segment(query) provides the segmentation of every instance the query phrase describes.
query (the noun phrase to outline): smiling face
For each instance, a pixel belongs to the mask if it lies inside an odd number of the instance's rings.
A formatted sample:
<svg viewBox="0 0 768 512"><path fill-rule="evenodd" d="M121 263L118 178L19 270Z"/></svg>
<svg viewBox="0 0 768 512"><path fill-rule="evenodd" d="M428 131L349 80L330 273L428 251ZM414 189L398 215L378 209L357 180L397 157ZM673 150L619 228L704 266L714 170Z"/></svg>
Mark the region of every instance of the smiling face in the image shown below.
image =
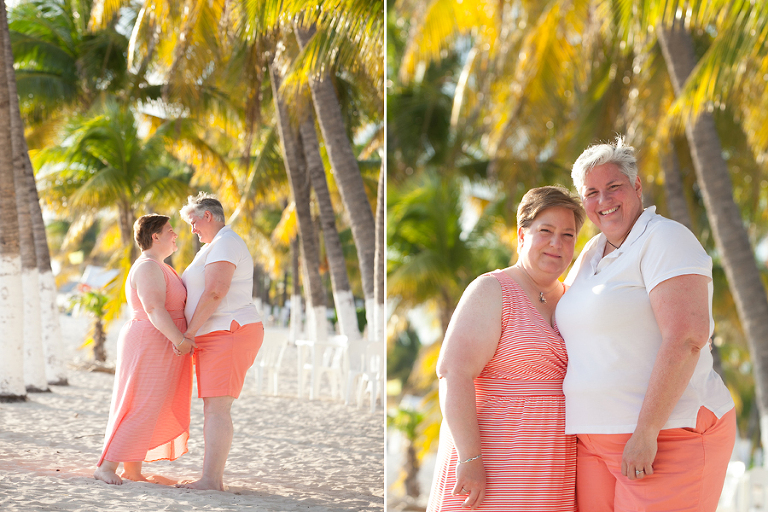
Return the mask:
<svg viewBox="0 0 768 512"><path fill-rule="evenodd" d="M627 176L620 171L617 165L610 163L606 163L595 167L587 173L581 192L587 216L612 242L617 243L627 234L638 217L642 212L642 188L639 176L633 185Z"/></svg>
<svg viewBox="0 0 768 512"><path fill-rule="evenodd" d="M201 243L210 243L215 236L215 232L210 231L211 226L212 216L210 212L206 211L200 216L193 212L188 213L188 221L192 233L197 235Z"/></svg>
<svg viewBox="0 0 768 512"><path fill-rule="evenodd" d="M176 240L178 236L173 229L169 221L163 227L160 233L156 233L152 235L153 241L152 248L157 248L161 253L169 255L176 251L178 248L176 244Z"/></svg>
<svg viewBox="0 0 768 512"><path fill-rule="evenodd" d="M574 211L563 207L552 207L540 212L528 228L518 228L518 246L521 259L526 267L533 268L556 277L562 274L571 262L573 257L577 232Z"/></svg>

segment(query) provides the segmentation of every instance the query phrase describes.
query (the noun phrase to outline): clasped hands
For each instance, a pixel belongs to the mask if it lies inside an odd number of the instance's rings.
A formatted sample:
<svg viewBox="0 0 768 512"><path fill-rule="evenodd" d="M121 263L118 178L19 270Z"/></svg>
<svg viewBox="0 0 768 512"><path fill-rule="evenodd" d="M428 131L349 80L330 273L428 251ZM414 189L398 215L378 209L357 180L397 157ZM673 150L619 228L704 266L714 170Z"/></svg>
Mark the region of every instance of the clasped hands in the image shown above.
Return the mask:
<svg viewBox="0 0 768 512"><path fill-rule="evenodd" d="M194 340L194 335L189 333L184 333L182 341L177 344L172 344L175 355L180 356L189 353L194 353L194 349L196 348L196 344Z"/></svg>

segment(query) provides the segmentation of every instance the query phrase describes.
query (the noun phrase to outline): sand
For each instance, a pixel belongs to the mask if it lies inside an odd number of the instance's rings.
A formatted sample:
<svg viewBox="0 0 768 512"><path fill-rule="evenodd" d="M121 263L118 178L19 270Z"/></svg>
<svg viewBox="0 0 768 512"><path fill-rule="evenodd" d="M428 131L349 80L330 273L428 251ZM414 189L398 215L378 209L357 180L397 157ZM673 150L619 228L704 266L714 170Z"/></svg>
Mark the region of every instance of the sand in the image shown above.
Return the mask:
<svg viewBox="0 0 768 512"><path fill-rule="evenodd" d="M233 406L234 438L224 477L228 492L187 490L173 487L175 482L199 478L203 459L202 400L193 397L189 452L175 461L162 461L144 464L144 476L155 475L160 483L126 482L121 487L94 480L92 474L101 451L111 396L113 375L71 368L69 375L70 386L55 386L50 393L30 394L27 403L0 404L0 511L177 511L204 510L229 511L380 511L384 509L384 412L379 408L374 415L323 396L315 401L296 398L295 347L290 347L286 354L281 375L279 396L266 396L255 393L253 376L249 375L243 392ZM85 354L76 350L85 329L84 320L62 317L69 359L75 364L82 363ZM117 326L112 326L107 348L109 357L114 357Z"/></svg>

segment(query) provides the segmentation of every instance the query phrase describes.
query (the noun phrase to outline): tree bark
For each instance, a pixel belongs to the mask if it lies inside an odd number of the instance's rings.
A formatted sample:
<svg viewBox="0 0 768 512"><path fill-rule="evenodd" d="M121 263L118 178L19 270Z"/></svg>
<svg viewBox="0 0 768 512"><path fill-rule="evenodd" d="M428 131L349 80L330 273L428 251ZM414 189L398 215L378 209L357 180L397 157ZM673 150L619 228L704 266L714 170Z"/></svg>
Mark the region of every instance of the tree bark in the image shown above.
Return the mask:
<svg viewBox="0 0 768 512"><path fill-rule="evenodd" d="M336 226L335 215L328 186L315 128L314 117L311 112L307 112L300 126L300 133L307 169L317 201L320 214L320 222L325 242L326 256L328 260L335 307L338 315L341 334L346 335L350 343L361 339L357 318L355 304L349 281L344 254Z"/></svg>
<svg viewBox="0 0 768 512"><path fill-rule="evenodd" d="M302 322L303 318L302 298L300 280L301 282L300 273L299 240L298 236L291 240L292 279L291 305L290 314L290 339L294 341L300 337L304 331Z"/></svg>
<svg viewBox="0 0 768 512"><path fill-rule="evenodd" d="M712 114L704 112L692 123L687 123L685 129L699 185L701 189L709 221L744 331L751 351L760 417L763 446L768 446L768 321L768 301L752 248L738 207L734 201L730 174L723 158L721 144ZM675 92L679 94L696 63L692 39L682 26L674 24L659 28L658 37Z"/></svg>
<svg viewBox="0 0 768 512"><path fill-rule="evenodd" d="M59 319L59 313L56 301L56 287L51 265L50 255L40 201L36 186L33 168L27 152L25 152L25 173L28 190L29 205L33 229L39 278L41 318L41 333L45 362L45 371L48 384L64 386L68 385L68 380L64 358L64 350Z"/></svg>
<svg viewBox="0 0 768 512"><path fill-rule="evenodd" d="M674 144L670 142L662 155L662 163L665 177L664 186L668 211L671 218L687 227L689 230L693 230L693 225L684 191L682 176L679 160L675 151Z"/></svg>
<svg viewBox="0 0 768 512"><path fill-rule="evenodd" d="M19 107L9 32L4 30L2 34L4 45L6 72L9 100L13 174L16 193L22 275L24 368L25 385L27 392L45 392L49 391L46 375L41 329L41 299L39 291L39 277L34 236L31 219L29 203L31 199L27 185L25 173L25 164L27 149Z"/></svg>
<svg viewBox="0 0 768 512"><path fill-rule="evenodd" d="M338 98L330 74L326 72L322 77L309 81L314 106L328 155L342 199L349 215L350 225L357 250L363 288L366 304L366 315L369 325L373 323L372 317L373 312L368 309L373 306L374 297L375 224L371 206L367 196L359 167L346 131ZM295 24L294 30L302 50L314 34L315 28L304 29Z"/></svg>
<svg viewBox="0 0 768 512"><path fill-rule="evenodd" d="M26 393L23 366L24 361L23 338L23 313L21 263L17 209L12 156L11 123L11 113L10 102L18 99L10 97L7 71L13 64L7 62L6 41L9 41L6 9L4 1L0 7L0 28L3 32L0 42L0 97L0 194L4 198L0 203L0 281L0 351L0 401L26 401Z"/></svg>
<svg viewBox="0 0 768 512"><path fill-rule="evenodd" d="M376 303L374 311L374 324L368 328L369 340L382 343L386 343L386 305L385 280L386 270L385 266L386 250L385 216L386 186L386 168L382 162L378 185L376 215L376 244L374 282L374 294Z"/></svg>
<svg viewBox="0 0 768 512"><path fill-rule="evenodd" d="M319 248L310 209L310 183L299 135L291 126L289 113L285 102L279 92L281 78L274 65L270 65L270 70L276 114L285 166L294 200L300 235L300 245L304 272L307 277L304 284L307 292L307 322L306 335L312 340L323 341L327 339L325 295L319 270Z"/></svg>

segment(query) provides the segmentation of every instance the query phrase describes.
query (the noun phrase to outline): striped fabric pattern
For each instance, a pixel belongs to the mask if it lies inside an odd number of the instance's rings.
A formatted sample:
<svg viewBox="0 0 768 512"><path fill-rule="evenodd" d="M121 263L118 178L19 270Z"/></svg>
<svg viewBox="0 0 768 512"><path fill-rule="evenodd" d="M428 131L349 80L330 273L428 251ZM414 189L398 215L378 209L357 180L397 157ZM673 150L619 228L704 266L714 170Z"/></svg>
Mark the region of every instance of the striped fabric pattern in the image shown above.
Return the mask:
<svg viewBox="0 0 768 512"><path fill-rule="evenodd" d="M516 282L504 271L498 270L489 274L498 280L502 289L502 334L495 354L475 381L478 419L486 478L486 497L477 510L515 512L575 512L576 437L564 435L565 412L562 385L567 363L565 345L557 330L545 321ZM431 512L468 510L461 507L466 496L450 496L455 483L457 455L448 425L442 422L435 474L427 510Z"/></svg>
<svg viewBox="0 0 768 512"><path fill-rule="evenodd" d="M137 293L126 279L125 291L132 317L124 326L119 335L117 363L112 399L103 452L97 465L101 465L104 459L117 462L131 462L165 460L173 460L186 453L189 433L192 380L192 358L188 355L176 356L168 339L153 326L142 306ZM180 278L172 267L155 262L162 267L166 284L166 307L178 328L183 331L187 329L184 314L186 290Z"/></svg>

